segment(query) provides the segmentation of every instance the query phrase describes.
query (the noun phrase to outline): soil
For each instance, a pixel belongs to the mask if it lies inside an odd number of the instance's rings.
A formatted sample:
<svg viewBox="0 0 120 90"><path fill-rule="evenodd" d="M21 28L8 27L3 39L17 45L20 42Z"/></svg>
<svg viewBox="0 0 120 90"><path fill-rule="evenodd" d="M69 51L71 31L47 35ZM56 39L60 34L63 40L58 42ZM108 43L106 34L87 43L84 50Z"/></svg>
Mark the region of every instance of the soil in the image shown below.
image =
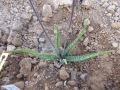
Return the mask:
<svg viewBox="0 0 120 90"><path fill-rule="evenodd" d="M61 66L59 62L51 61L47 61L27 54L19 53L10 54L6 61L4 66L0 74L0 86L5 85L14 84L22 90L120 90L120 32L120 0L83 0L82 8L78 8L78 3L76 3L75 8L72 24L71 28L69 32L68 45L75 38L83 27L85 19L87 19L91 22L87 28L86 32L76 45L75 45L70 54L71 55L81 55L94 52L98 52L108 50L114 50L114 52L101 56L97 57L81 62L71 63L65 64ZM41 27L38 22L36 17L33 11L30 6L29 0L1 0L0 3L0 55L2 51L23 48L27 48L38 51L53 53L55 53L54 48L53 48L44 34ZM68 25L70 17L71 9L71 4L59 5L52 3L57 0L52 1L48 0L33 0L36 9L48 34L53 42L55 42L55 33L54 24L57 24L59 29L61 33L61 45L63 46L64 39ZM43 10L43 7L47 7L51 8L47 12Z"/></svg>

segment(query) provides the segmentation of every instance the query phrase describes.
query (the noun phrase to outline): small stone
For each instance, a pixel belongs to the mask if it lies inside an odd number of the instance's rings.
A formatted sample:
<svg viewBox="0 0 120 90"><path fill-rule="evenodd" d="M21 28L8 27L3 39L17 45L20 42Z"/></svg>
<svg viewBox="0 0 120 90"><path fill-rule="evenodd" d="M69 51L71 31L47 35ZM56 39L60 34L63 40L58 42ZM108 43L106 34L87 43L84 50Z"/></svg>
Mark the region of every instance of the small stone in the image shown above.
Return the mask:
<svg viewBox="0 0 120 90"><path fill-rule="evenodd" d="M42 20L46 22L50 22L51 18L47 17L43 17Z"/></svg>
<svg viewBox="0 0 120 90"><path fill-rule="evenodd" d="M105 8L109 6L110 5L106 2L103 2L105 3L101 6Z"/></svg>
<svg viewBox="0 0 120 90"><path fill-rule="evenodd" d="M119 15L119 13L116 12L115 15L117 18Z"/></svg>
<svg viewBox="0 0 120 90"><path fill-rule="evenodd" d="M71 74L71 80L76 80L76 76L77 72L76 71L72 71Z"/></svg>
<svg viewBox="0 0 120 90"><path fill-rule="evenodd" d="M111 17L113 15L111 13L107 13L106 16Z"/></svg>
<svg viewBox="0 0 120 90"><path fill-rule="evenodd" d="M7 51L15 50L17 48L13 45L7 45Z"/></svg>
<svg viewBox="0 0 120 90"><path fill-rule="evenodd" d="M47 63L42 61L38 63L38 68L42 68L47 66Z"/></svg>
<svg viewBox="0 0 120 90"><path fill-rule="evenodd" d="M113 14L115 10L116 6L114 5L110 5L107 9L109 13L112 13Z"/></svg>
<svg viewBox="0 0 120 90"><path fill-rule="evenodd" d="M25 8L27 13L30 13L32 10L30 6L26 6L26 8Z"/></svg>
<svg viewBox="0 0 120 90"><path fill-rule="evenodd" d="M84 81L86 79L87 73L83 73L85 74L81 74L80 78Z"/></svg>
<svg viewBox="0 0 120 90"><path fill-rule="evenodd" d="M114 17L114 19L116 22L119 18L118 17Z"/></svg>
<svg viewBox="0 0 120 90"><path fill-rule="evenodd" d="M72 86L76 85L76 82L74 81L68 81L68 84Z"/></svg>
<svg viewBox="0 0 120 90"><path fill-rule="evenodd" d="M66 70L62 69L60 71L60 78L64 80L68 79L70 77Z"/></svg>
<svg viewBox="0 0 120 90"><path fill-rule="evenodd" d="M117 42L113 42L112 45L114 48L118 47L118 43Z"/></svg>
<svg viewBox="0 0 120 90"><path fill-rule="evenodd" d="M111 27L115 29L119 29L120 27L120 22L113 22L112 24L111 22Z"/></svg>
<svg viewBox="0 0 120 90"><path fill-rule="evenodd" d="M12 26L12 30L18 31L22 31L23 27L23 26L22 22L18 21L15 21Z"/></svg>
<svg viewBox="0 0 120 90"><path fill-rule="evenodd" d="M60 87L63 86L63 82L61 81L57 82L55 85L56 87Z"/></svg>
<svg viewBox="0 0 120 90"><path fill-rule="evenodd" d="M28 20L31 20L32 18L32 14L23 12L21 15L21 18Z"/></svg>
<svg viewBox="0 0 120 90"><path fill-rule="evenodd" d="M84 45L87 46L89 42L89 41L88 37L86 37L83 42Z"/></svg>
<svg viewBox="0 0 120 90"><path fill-rule="evenodd" d="M39 38L39 41L43 43L45 42L45 38Z"/></svg>
<svg viewBox="0 0 120 90"><path fill-rule="evenodd" d="M100 24L100 27L103 28L105 26L102 24Z"/></svg>
<svg viewBox="0 0 120 90"><path fill-rule="evenodd" d="M74 87L73 90L79 90L79 88L78 87Z"/></svg>
<svg viewBox="0 0 120 90"><path fill-rule="evenodd" d="M89 9L90 9L91 6L93 2L89 0L83 0L82 4L82 8Z"/></svg>
<svg viewBox="0 0 120 90"><path fill-rule="evenodd" d="M85 19L84 22L83 26L84 25L87 23L87 25L90 25L90 20L89 19Z"/></svg>
<svg viewBox="0 0 120 90"><path fill-rule="evenodd" d="M2 81L4 84L8 84L10 82L10 78L8 77L4 77L3 76Z"/></svg>
<svg viewBox="0 0 120 90"><path fill-rule="evenodd" d="M43 32L43 30L36 30L36 34L38 34L40 36Z"/></svg>
<svg viewBox="0 0 120 90"><path fill-rule="evenodd" d="M33 20L36 21L37 21L37 17L35 16L33 16Z"/></svg>
<svg viewBox="0 0 120 90"><path fill-rule="evenodd" d="M12 39L12 44L15 46L21 46L23 42L21 38L16 36L15 36L13 40Z"/></svg>
<svg viewBox="0 0 120 90"><path fill-rule="evenodd" d="M47 83L45 83L45 90L49 90Z"/></svg>
<svg viewBox="0 0 120 90"><path fill-rule="evenodd" d="M24 90L25 84L23 81L20 81L13 84L18 87L20 90Z"/></svg>
<svg viewBox="0 0 120 90"><path fill-rule="evenodd" d="M38 75L38 73L36 73L35 72L34 77L37 77Z"/></svg>
<svg viewBox="0 0 120 90"><path fill-rule="evenodd" d="M21 73L16 76L18 79L19 79L23 77L23 75Z"/></svg>
<svg viewBox="0 0 120 90"><path fill-rule="evenodd" d="M95 29L91 26L89 26L88 29L89 32L91 32Z"/></svg>
<svg viewBox="0 0 120 90"><path fill-rule="evenodd" d="M52 17L53 15L52 14L52 10L51 5L43 5L42 15L45 17Z"/></svg>

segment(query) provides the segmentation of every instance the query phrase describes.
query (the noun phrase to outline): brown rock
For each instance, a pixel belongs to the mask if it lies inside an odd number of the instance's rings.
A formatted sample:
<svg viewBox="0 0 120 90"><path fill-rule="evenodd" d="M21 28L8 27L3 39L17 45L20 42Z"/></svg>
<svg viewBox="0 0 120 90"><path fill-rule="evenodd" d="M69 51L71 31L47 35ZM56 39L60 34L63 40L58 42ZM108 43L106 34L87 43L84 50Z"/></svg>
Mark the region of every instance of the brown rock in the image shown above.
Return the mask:
<svg viewBox="0 0 120 90"><path fill-rule="evenodd" d="M12 44L15 46L21 46L23 41L22 40L20 37L15 36L13 40L12 39Z"/></svg>
<svg viewBox="0 0 120 90"><path fill-rule="evenodd" d="M70 77L66 70L62 69L60 71L60 78L64 80L68 79Z"/></svg>

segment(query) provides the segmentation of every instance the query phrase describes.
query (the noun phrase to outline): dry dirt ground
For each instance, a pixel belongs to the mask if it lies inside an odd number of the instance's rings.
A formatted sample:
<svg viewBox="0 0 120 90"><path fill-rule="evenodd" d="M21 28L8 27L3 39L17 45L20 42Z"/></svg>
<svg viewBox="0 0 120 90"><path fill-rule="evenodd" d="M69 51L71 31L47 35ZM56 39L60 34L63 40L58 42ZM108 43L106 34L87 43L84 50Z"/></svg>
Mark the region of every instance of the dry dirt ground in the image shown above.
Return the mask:
<svg viewBox="0 0 120 90"><path fill-rule="evenodd" d="M75 46L70 54L73 55L82 55L88 53L97 52L107 50L115 50L112 53L94 58L83 62L71 63L66 64L61 67L59 63L54 61L47 61L30 55L24 54L10 54L0 74L0 85L14 84L22 90L120 90L120 55L119 57L120 51L120 0L83 0L82 8L78 9L78 3L76 3L75 11L74 13L72 25L69 34L69 39L68 43L75 39L79 32L83 27L83 23L85 19L88 19L90 22L85 34L83 36ZM28 0L0 0L0 54L4 50L10 50L22 48L27 48L39 51L42 49L43 52L54 52L52 47L45 36L40 25L39 24L35 15L31 8ZM59 6L59 0L55 3L53 2L57 0L50 1L52 0L33 0L36 9L38 13L42 20L42 22L53 42L55 42L55 33L54 24L57 24L61 33L61 45L63 44L65 33L68 25L71 9L71 5L63 3ZM38 45L40 47L38 50Z"/></svg>

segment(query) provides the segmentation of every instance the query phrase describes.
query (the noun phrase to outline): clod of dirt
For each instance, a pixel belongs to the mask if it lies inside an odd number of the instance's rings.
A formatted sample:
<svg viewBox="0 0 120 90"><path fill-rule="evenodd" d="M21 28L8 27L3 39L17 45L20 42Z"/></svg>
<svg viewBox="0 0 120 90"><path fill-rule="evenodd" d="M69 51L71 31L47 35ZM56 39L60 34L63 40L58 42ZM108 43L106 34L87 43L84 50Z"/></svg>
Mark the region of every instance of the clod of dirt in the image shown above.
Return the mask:
<svg viewBox="0 0 120 90"><path fill-rule="evenodd" d="M7 43L8 35L6 34L5 33L2 37L2 41L3 43Z"/></svg>
<svg viewBox="0 0 120 90"><path fill-rule="evenodd" d="M85 25L87 21L87 25L90 25L90 20L88 18L84 20L84 24L82 25Z"/></svg>
<svg viewBox="0 0 120 90"><path fill-rule="evenodd" d="M25 86L25 83L22 81L20 81L13 84L16 86L21 90L23 90Z"/></svg>
<svg viewBox="0 0 120 90"><path fill-rule="evenodd" d="M72 71L71 74L71 80L76 80L76 76L77 72L76 71Z"/></svg>
<svg viewBox="0 0 120 90"><path fill-rule="evenodd" d="M59 73L61 79L65 80L69 78L70 77L66 70L62 69L61 69Z"/></svg>
<svg viewBox="0 0 120 90"><path fill-rule="evenodd" d="M115 29L119 29L120 27L120 22L113 22L112 24L111 22L111 27Z"/></svg>
<svg viewBox="0 0 120 90"><path fill-rule="evenodd" d="M88 37L86 37L83 42L84 45L87 46L89 42L89 41Z"/></svg>
<svg viewBox="0 0 120 90"><path fill-rule="evenodd" d="M63 82L61 81L57 82L55 85L56 87L60 87L63 86Z"/></svg>
<svg viewBox="0 0 120 90"><path fill-rule="evenodd" d="M94 29L91 25L90 27L89 25L88 30L90 32L94 31Z"/></svg>
<svg viewBox="0 0 120 90"><path fill-rule="evenodd" d="M52 10L51 5L43 5L42 15L45 17L52 17L53 15L52 14Z"/></svg>
<svg viewBox="0 0 120 90"><path fill-rule="evenodd" d="M7 45L7 51L15 50L17 48L13 45Z"/></svg>
<svg viewBox="0 0 120 90"><path fill-rule="evenodd" d="M42 61L41 60L38 64L38 68L42 68L47 66L47 63Z"/></svg>
<svg viewBox="0 0 120 90"><path fill-rule="evenodd" d="M68 81L68 84L72 86L76 85L76 82L74 81Z"/></svg>
<svg viewBox="0 0 120 90"><path fill-rule="evenodd" d="M19 66L20 64L20 74L22 74L26 77L27 76L31 73L31 63L32 59L30 58L24 58L20 61Z"/></svg>
<svg viewBox="0 0 120 90"><path fill-rule="evenodd" d="M21 31L23 29L23 25L21 21L15 21L12 26L12 30L19 31Z"/></svg>
<svg viewBox="0 0 120 90"><path fill-rule="evenodd" d="M114 5L110 5L107 9L109 13L112 13L113 14L115 10L116 6Z"/></svg>
<svg viewBox="0 0 120 90"><path fill-rule="evenodd" d="M19 37L17 37L17 34L12 41L12 44L15 46L21 46L23 42L21 38Z"/></svg>

